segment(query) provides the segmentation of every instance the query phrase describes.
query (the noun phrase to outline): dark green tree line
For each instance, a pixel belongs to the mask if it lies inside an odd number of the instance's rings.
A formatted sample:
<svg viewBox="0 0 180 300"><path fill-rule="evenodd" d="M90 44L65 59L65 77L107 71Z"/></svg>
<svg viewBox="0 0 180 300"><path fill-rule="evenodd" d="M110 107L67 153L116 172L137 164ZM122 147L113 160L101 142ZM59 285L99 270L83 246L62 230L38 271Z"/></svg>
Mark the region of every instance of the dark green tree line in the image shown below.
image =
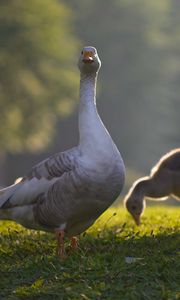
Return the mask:
<svg viewBox="0 0 180 300"><path fill-rule="evenodd" d="M45 147L52 137L55 118L54 112L61 114L68 113L71 109L74 102L77 78L77 75L74 69L74 63L76 60L77 40L72 33L72 13L61 1L51 0L2 0L0 3L0 125L0 152L5 151L16 152L24 149L33 151Z"/></svg>

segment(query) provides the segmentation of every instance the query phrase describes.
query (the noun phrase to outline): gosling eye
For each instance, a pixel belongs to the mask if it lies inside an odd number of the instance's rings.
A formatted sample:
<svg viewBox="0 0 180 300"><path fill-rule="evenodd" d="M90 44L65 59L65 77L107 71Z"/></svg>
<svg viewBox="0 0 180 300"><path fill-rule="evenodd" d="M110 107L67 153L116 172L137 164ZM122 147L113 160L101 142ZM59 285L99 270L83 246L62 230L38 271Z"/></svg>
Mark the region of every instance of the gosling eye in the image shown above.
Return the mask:
<svg viewBox="0 0 180 300"><path fill-rule="evenodd" d="M137 207L134 205L132 206L132 210L136 210Z"/></svg>

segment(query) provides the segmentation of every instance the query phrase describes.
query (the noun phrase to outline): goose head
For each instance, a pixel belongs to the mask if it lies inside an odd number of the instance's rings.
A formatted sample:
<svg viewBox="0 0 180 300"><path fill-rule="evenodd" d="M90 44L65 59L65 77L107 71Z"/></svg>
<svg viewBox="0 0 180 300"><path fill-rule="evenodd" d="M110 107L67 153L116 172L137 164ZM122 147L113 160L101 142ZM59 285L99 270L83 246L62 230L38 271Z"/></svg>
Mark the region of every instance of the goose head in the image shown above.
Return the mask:
<svg viewBox="0 0 180 300"><path fill-rule="evenodd" d="M91 46L87 46L82 49L80 57L78 62L78 66L82 74L83 73L88 75L92 74L97 73L100 68L101 64L101 62L98 56L97 49Z"/></svg>

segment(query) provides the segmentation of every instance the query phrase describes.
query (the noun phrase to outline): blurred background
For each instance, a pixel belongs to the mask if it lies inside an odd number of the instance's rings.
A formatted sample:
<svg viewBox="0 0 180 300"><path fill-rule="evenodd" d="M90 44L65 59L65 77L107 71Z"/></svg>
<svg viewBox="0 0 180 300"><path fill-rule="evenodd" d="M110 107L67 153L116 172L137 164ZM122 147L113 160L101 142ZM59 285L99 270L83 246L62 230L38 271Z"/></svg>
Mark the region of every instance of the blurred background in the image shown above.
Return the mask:
<svg viewBox="0 0 180 300"><path fill-rule="evenodd" d="M127 170L126 185L122 194L123 197L134 180L141 176L148 175L150 170L160 157L173 148L180 147L180 0L174 0L110 0L89 1L75 0L0 0L0 160L0 186L5 186L13 183L16 178L25 175L32 166L53 153L65 150L78 144L78 128L77 123L79 91L79 72L76 65L81 49L84 45L92 45L97 48L102 64L98 80L98 97L97 104L100 115L103 121L122 154Z"/></svg>

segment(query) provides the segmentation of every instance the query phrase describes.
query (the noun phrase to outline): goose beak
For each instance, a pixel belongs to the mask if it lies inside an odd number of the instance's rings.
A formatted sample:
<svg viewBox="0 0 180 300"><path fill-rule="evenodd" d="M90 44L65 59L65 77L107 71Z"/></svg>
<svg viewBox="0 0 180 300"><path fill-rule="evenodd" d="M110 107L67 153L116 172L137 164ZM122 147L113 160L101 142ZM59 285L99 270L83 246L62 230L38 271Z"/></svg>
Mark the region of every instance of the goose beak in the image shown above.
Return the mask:
<svg viewBox="0 0 180 300"><path fill-rule="evenodd" d="M137 226L138 224L138 227L141 223L140 222L140 214L135 214L133 215L132 215L134 220Z"/></svg>
<svg viewBox="0 0 180 300"><path fill-rule="evenodd" d="M84 51L83 56L83 62L86 63L92 63L94 61L93 58L93 52L89 51Z"/></svg>

